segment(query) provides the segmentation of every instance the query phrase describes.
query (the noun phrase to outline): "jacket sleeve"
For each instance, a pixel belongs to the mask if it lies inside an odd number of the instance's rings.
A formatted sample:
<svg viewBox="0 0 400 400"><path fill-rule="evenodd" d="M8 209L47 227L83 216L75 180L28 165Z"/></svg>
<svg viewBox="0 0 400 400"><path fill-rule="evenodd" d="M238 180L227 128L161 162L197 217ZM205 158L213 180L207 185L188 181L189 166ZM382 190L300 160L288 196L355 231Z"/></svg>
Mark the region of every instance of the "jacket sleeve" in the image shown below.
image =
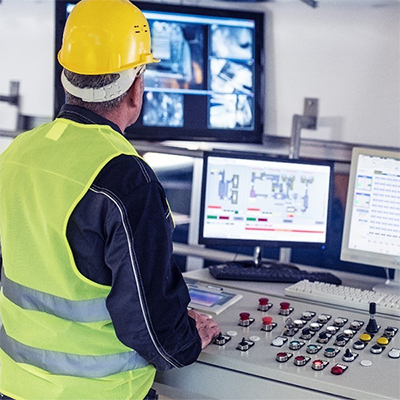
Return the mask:
<svg viewBox="0 0 400 400"><path fill-rule="evenodd" d="M105 238L104 257L106 266L111 270L112 280L112 288L106 303L118 337L125 345L136 350L140 355L156 366L157 370L166 370L175 367L180 367L193 363L201 352L201 342L193 319L188 316L187 307L190 300L187 288L180 271L172 258L172 243L173 223L171 213L162 187L154 173L144 161L139 158L130 156L121 156L106 166L92 188L99 194L105 196L112 205L108 210L104 233Z"/></svg>

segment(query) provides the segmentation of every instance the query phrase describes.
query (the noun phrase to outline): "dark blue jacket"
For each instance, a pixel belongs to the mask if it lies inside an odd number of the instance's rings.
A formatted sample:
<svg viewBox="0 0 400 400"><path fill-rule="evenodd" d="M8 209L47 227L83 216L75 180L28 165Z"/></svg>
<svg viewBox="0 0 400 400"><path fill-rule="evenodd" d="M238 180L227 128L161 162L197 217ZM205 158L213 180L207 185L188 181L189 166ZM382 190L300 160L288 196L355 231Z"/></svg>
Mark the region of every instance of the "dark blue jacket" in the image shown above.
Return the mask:
<svg viewBox="0 0 400 400"><path fill-rule="evenodd" d="M188 317L187 306L190 300L187 288L179 269L172 259L172 244L173 222L163 189L154 172L141 158L127 155L121 155L111 160L100 172L89 190L73 211L67 227L67 236L79 271L90 280L113 287L106 303L118 337L125 345L136 350L140 355L155 365L158 371L188 365L196 360L201 350L201 341L192 318ZM64 105L58 116L80 123L108 125L120 133L120 129L112 122L86 109L70 105ZM140 278L146 306L145 309L150 325L146 326L134 280L133 268L137 268L136 273ZM128 227L133 245L130 250L124 226ZM131 262L130 251L136 259L135 265ZM147 332L151 331L152 335L139 335L143 330Z"/></svg>

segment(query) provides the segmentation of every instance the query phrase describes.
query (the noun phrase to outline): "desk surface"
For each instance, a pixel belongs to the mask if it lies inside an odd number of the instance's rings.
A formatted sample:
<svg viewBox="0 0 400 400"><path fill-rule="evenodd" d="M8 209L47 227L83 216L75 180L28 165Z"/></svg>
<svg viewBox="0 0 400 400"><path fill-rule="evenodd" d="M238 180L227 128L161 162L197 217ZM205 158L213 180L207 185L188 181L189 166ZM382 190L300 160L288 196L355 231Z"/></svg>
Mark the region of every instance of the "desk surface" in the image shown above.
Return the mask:
<svg viewBox="0 0 400 400"><path fill-rule="evenodd" d="M252 292L267 292L273 295L282 296L284 295L284 291L286 287L292 285L292 283L243 282L224 280L217 280L210 274L207 268L196 270L184 273L184 277L196 280L205 281L216 285L220 285L226 287L240 288L240 289ZM383 284L385 279L372 276L344 272L342 271L333 271L314 267L302 266L298 266L302 269L312 271L331 272L342 280L342 285L354 287L364 290L370 290L378 284Z"/></svg>

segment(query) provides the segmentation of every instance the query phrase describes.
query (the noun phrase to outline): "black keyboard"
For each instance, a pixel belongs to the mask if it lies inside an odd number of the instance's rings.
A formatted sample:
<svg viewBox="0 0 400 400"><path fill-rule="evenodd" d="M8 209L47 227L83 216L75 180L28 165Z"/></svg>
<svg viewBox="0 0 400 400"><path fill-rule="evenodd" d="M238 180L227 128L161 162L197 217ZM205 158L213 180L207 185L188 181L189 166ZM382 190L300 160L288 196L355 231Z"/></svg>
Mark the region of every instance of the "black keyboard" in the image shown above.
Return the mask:
<svg viewBox="0 0 400 400"><path fill-rule="evenodd" d="M246 266L246 263L231 262L231 263L210 266L209 270L212 276L217 279L222 280L249 281L268 282L293 283L306 279L312 282L317 281L339 285L341 284L341 280L330 272L310 272L296 268L298 267L277 263L271 264L263 264L260 266Z"/></svg>

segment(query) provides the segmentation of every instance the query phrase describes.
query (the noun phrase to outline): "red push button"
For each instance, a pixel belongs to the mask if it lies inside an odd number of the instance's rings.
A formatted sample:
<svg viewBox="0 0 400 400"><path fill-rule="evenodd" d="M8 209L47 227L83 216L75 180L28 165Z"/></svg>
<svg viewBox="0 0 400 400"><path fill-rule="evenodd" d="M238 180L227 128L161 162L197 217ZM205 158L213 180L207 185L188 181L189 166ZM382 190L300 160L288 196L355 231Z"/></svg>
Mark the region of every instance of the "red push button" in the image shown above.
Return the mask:
<svg viewBox="0 0 400 400"><path fill-rule="evenodd" d="M267 305L269 301L269 299L267 298L260 298L259 300L259 304L262 305Z"/></svg>
<svg viewBox="0 0 400 400"><path fill-rule="evenodd" d="M348 367L342 364L337 364L331 368L331 373L335 375L340 375L344 373Z"/></svg>
<svg viewBox="0 0 400 400"><path fill-rule="evenodd" d="M290 314L290 303L286 302L281 302L280 305L280 314L286 316Z"/></svg>
<svg viewBox="0 0 400 400"><path fill-rule="evenodd" d="M244 327L245 327L249 326L251 322L250 319L250 313L247 312L243 312L239 314L240 318L239 324Z"/></svg>
<svg viewBox="0 0 400 400"><path fill-rule="evenodd" d="M281 309L286 310L284 309L289 309L290 305L290 303L286 302L281 302L280 305Z"/></svg>
<svg viewBox="0 0 400 400"><path fill-rule="evenodd" d="M263 324L267 325L271 325L273 318L269 316L265 316L267 317L263 317L262 320Z"/></svg>
<svg viewBox="0 0 400 400"><path fill-rule="evenodd" d="M242 312L241 314L240 312L240 318L242 321L247 320L250 318L250 313L246 312Z"/></svg>
<svg viewBox="0 0 400 400"><path fill-rule="evenodd" d="M270 307L269 303L269 299L265 297L261 298L259 298L259 303L258 310L263 311L268 311Z"/></svg>

